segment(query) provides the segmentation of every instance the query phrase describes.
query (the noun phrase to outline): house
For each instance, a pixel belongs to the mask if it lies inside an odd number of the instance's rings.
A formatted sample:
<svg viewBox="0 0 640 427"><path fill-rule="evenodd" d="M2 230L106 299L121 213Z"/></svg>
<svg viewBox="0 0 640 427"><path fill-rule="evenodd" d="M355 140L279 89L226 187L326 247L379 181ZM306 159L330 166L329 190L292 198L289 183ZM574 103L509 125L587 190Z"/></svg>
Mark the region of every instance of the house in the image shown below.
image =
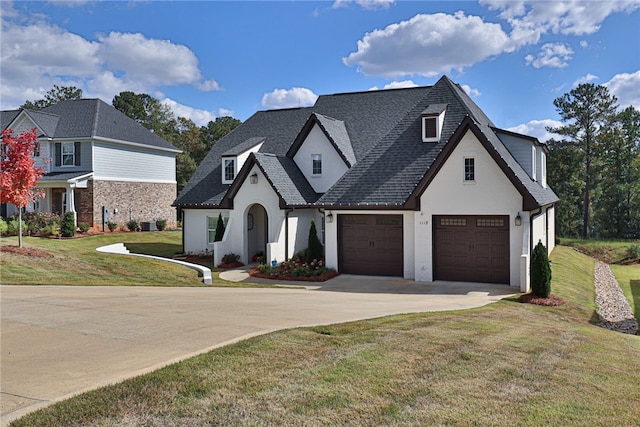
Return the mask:
<svg viewBox="0 0 640 427"><path fill-rule="evenodd" d="M214 146L174 203L183 210L183 250L193 253L213 249L216 264L226 253L237 253L245 263L262 250L269 260L283 261L306 247L311 220L315 221L325 252L326 264L346 274L397 276L418 281L466 281L508 284L526 291L529 287L529 259L534 245L541 240L551 252L554 246L554 205L559 199L546 183L546 147L537 139L497 128L461 88L444 76L434 86L320 96L313 107L258 112ZM216 222L219 213L228 221L222 241L214 242Z"/></svg>
<svg viewBox="0 0 640 427"><path fill-rule="evenodd" d="M80 99L63 101L41 110L20 110L2 111L0 116L2 129L13 129L15 133L37 128L38 146L34 153L36 165L45 167L45 173L36 186L45 190L45 198L27 207L27 211L62 213L75 212L77 223L84 222L101 229L107 221L115 222L122 227L131 219L141 222L164 218L170 224L176 221L176 212L172 205L177 193L176 170L176 156L180 151L163 139L127 116L99 99ZM2 216L12 215L17 209L12 205L3 205Z"/></svg>

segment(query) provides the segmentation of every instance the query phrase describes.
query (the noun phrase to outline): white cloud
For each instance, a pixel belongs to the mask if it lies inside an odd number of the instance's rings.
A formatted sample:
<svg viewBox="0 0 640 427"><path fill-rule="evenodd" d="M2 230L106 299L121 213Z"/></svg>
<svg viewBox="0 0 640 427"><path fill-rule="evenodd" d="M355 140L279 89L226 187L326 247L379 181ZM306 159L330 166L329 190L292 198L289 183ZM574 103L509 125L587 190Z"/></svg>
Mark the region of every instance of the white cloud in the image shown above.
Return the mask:
<svg viewBox="0 0 640 427"><path fill-rule="evenodd" d="M396 0L337 0L333 3L332 8L336 8L347 7L349 4L354 3L365 9L369 10L388 9L396 3Z"/></svg>
<svg viewBox="0 0 640 427"><path fill-rule="evenodd" d="M536 137L539 141L544 142L552 138L559 138L560 136L556 134L550 133L546 130L546 127L561 127L562 122L550 119L544 119L542 120L534 120L507 129L507 130L518 133L534 137Z"/></svg>
<svg viewBox="0 0 640 427"><path fill-rule="evenodd" d="M526 55L525 60L527 65L533 65L534 68L548 67L559 68L563 68L569 65L567 61L571 59L574 52L570 47L565 44L559 43L554 44L552 43L547 43L542 46L537 58L532 55Z"/></svg>
<svg viewBox="0 0 640 427"><path fill-rule="evenodd" d="M583 48L587 48L589 45L587 41L585 40L581 40L580 42L580 46Z"/></svg>
<svg viewBox="0 0 640 427"><path fill-rule="evenodd" d="M277 109L309 106L314 104L318 97L314 92L306 88L294 87L288 90L282 89L276 89L269 93L265 93L262 98L261 105L267 107Z"/></svg>
<svg viewBox="0 0 640 427"><path fill-rule="evenodd" d="M0 94L3 109L16 108L27 100L39 99L56 84L60 86L75 86L83 90L85 97L98 97L106 101L112 100L113 96L124 90L150 93L157 92L159 86L172 85L191 85L202 91L221 90L216 80L204 80L201 75L197 57L188 47L165 40L150 39L140 34L114 32L98 36L96 41L88 40L63 28L47 23L42 16L32 17L21 17L6 2L2 2L2 31L0 39L0 51L2 52Z"/></svg>
<svg viewBox="0 0 640 427"><path fill-rule="evenodd" d="M357 65L359 71L367 75L375 75L387 77L394 77L406 75L421 75L429 77L455 70L460 70L503 52L509 46L509 39L498 24L486 23L478 16L466 16L462 11L452 15L441 13L431 15L419 14L409 20L387 26L385 29L366 33L362 39L357 42L357 51L342 59L346 66Z"/></svg>
<svg viewBox="0 0 640 427"><path fill-rule="evenodd" d="M618 103L622 109L633 105L636 109L640 109L640 70L633 73L624 73L615 75L611 80L603 84L608 88L609 92L618 98Z"/></svg>
<svg viewBox="0 0 640 427"><path fill-rule="evenodd" d="M588 74L577 79L572 85L574 88L584 83L588 83L598 79L598 76L594 75L595 74L588 73Z"/></svg>
<svg viewBox="0 0 640 427"><path fill-rule="evenodd" d="M220 108L218 111L218 116L220 117L224 117L228 116L229 117L233 117L235 113L233 110L231 110L224 108Z"/></svg>
<svg viewBox="0 0 640 427"><path fill-rule="evenodd" d="M528 44L534 44L538 42L541 35L548 33L567 35L583 35L592 34L598 31L602 22L611 14L621 12L629 13L640 8L640 0L592 1L571 0L567 1L542 1L480 0L480 4L487 6L491 10L496 10L500 12L499 16L508 21L512 29L510 37L516 48Z"/></svg>
<svg viewBox="0 0 640 427"><path fill-rule="evenodd" d="M184 117L193 121L198 126L206 126L211 121L215 121L216 117L212 112L183 105L169 98L165 98L160 102L164 105L168 106L177 117Z"/></svg>
<svg viewBox="0 0 640 427"><path fill-rule="evenodd" d="M410 88L420 86L411 80L405 80L403 81L394 81L387 84L381 89L385 90L389 89ZM373 91L378 90L380 90L378 86L374 86L369 89L369 90Z"/></svg>
<svg viewBox="0 0 640 427"><path fill-rule="evenodd" d="M479 97L481 94L480 90L473 88L472 88L468 85L464 84L460 86L462 87L462 88L469 96L474 97Z"/></svg>

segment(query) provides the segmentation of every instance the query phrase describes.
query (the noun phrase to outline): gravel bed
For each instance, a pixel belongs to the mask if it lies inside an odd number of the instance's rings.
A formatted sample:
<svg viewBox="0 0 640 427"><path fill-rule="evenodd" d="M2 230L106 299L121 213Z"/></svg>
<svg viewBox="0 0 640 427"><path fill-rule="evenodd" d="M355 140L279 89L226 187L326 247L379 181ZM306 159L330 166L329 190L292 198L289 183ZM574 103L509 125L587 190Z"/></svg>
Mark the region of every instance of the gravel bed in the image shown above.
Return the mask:
<svg viewBox="0 0 640 427"><path fill-rule="evenodd" d="M594 279L596 294L596 300L597 310L600 321L600 325L608 329L624 333L635 335L638 331L638 322L634 316L629 303L623 294L608 264L598 261L595 266Z"/></svg>

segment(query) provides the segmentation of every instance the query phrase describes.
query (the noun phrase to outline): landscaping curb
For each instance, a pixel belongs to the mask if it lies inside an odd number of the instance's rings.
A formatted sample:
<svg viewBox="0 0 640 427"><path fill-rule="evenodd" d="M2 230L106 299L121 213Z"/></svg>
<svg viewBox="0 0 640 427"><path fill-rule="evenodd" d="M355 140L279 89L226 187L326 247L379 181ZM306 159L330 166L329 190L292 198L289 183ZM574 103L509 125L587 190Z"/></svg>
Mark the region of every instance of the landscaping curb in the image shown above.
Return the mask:
<svg viewBox="0 0 640 427"><path fill-rule="evenodd" d="M130 253L130 252L122 242L96 248L96 251L103 253L119 254L124 255L128 255L148 258L163 261L171 262L189 268L196 270L198 272L198 276L203 278L203 284L212 284L212 280L211 269L202 265L189 263L184 261L166 258L143 254Z"/></svg>

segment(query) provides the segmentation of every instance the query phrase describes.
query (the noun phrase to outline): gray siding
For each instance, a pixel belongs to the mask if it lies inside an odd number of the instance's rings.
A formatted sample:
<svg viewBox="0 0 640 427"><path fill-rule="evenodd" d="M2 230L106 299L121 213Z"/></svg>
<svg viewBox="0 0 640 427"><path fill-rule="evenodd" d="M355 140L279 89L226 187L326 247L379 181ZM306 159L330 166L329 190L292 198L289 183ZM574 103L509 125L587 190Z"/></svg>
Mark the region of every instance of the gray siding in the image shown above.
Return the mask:
<svg viewBox="0 0 640 427"><path fill-rule="evenodd" d="M58 163L56 159L57 154L56 145L61 143L51 143L49 154L51 157L51 172L64 172L87 171L92 171L92 155L91 153L92 149L91 142L85 141L80 143L80 160L79 165L69 166L57 166ZM72 142L71 140L66 142Z"/></svg>
<svg viewBox="0 0 640 427"><path fill-rule="evenodd" d="M501 133L499 135L500 139L515 159L523 168L532 179L534 175L533 168L532 151L533 143L529 140Z"/></svg>
<svg viewBox="0 0 640 427"><path fill-rule="evenodd" d="M157 151L152 149L100 142L94 142L93 146L94 172L94 179L153 182L176 183L176 172L175 153Z"/></svg>

